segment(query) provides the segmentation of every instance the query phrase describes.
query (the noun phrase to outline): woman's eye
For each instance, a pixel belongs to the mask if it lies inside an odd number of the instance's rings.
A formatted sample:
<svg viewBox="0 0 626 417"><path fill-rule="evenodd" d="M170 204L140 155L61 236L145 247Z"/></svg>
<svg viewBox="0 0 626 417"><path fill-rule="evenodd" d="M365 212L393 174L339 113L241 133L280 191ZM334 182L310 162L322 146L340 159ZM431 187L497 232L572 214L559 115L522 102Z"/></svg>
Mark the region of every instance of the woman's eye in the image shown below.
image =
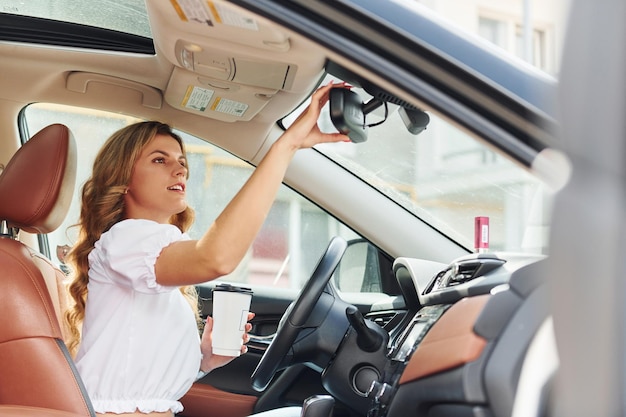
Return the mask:
<svg viewBox="0 0 626 417"><path fill-rule="evenodd" d="M156 158L152 161L155 163L163 164L165 163L165 159L160 157L158 158Z"/></svg>

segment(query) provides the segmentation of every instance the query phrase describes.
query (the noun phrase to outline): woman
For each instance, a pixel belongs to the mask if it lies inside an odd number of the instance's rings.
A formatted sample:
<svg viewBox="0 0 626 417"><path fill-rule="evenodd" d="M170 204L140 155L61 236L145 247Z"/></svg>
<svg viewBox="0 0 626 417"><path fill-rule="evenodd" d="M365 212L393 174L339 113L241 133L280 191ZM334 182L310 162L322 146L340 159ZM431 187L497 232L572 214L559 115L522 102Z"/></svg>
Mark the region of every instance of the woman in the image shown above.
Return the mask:
<svg viewBox="0 0 626 417"><path fill-rule="evenodd" d="M320 110L327 101L330 89L341 85L330 84L316 90L309 106L289 129L275 142L243 187L199 240L191 240L185 232L193 221L193 215L185 200L185 189L188 173L183 142L167 125L156 122L143 122L121 129L106 142L95 160L92 176L83 187L79 238L70 255L76 274L69 288L75 305L68 315L73 337L68 344L71 351L76 352L76 364L98 415L171 416L183 409L179 401L197 377L229 362L234 358L211 354L212 319L208 318L201 340L197 328L197 297L192 286L231 273L244 256L267 216L290 161L297 150L325 142L348 141L345 135L322 133L317 126ZM243 338L248 341L249 322Z"/></svg>

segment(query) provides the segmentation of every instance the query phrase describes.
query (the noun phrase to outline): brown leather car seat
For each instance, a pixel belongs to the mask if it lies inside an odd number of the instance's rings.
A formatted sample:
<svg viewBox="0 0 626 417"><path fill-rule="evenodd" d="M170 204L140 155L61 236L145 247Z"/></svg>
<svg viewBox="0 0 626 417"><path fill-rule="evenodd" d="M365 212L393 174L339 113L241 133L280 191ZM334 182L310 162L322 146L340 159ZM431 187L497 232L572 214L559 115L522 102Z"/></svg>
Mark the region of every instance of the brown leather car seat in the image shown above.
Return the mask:
<svg viewBox="0 0 626 417"><path fill-rule="evenodd" d="M74 188L76 168L76 144L67 126L55 124L42 129L18 150L0 175L0 295L0 408L0 415L39 415L96 416L63 339L62 312L65 298L61 285L62 273L44 257L16 239L20 230L31 233L44 234L53 231L62 223L70 204Z"/></svg>

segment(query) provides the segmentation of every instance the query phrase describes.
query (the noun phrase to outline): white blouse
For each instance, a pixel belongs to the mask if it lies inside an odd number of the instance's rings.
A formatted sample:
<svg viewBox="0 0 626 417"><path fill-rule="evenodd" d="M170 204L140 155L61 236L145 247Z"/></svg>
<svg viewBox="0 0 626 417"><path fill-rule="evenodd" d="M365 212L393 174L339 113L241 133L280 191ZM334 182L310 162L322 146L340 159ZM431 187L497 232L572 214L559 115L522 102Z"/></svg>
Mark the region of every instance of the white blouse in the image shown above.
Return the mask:
<svg viewBox="0 0 626 417"><path fill-rule="evenodd" d="M89 275L88 294L81 342L76 359L76 364L97 413L160 412L171 410L174 414L183 410L182 404L178 401L192 385L199 370L201 358L200 339L193 310L177 287L160 286L156 281L155 268L156 260L163 248L176 241L189 239L188 235L180 232L177 227L146 220L132 220L119 222L99 238L89 256Z"/></svg>

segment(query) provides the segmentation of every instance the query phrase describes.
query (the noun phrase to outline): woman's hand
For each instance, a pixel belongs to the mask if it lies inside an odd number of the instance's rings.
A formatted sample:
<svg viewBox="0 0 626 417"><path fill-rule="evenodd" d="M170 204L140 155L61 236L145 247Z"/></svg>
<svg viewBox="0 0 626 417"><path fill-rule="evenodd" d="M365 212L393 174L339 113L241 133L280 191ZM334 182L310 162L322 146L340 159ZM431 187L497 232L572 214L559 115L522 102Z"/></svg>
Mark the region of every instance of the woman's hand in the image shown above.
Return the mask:
<svg viewBox="0 0 626 417"><path fill-rule="evenodd" d="M213 321L212 317L208 316L206 322L201 341L201 350L203 357L200 367L200 370L208 373L215 369L223 366L232 361L236 357L229 356L217 355L212 353L212 339ZM249 312L247 317L248 323L246 323L244 333L242 337L243 341L243 344L241 348L241 354L246 353L248 349L246 345L251 337L248 334L252 327L251 323L248 322L254 317L254 313Z"/></svg>
<svg viewBox="0 0 626 417"><path fill-rule="evenodd" d="M351 88L344 82L339 83L330 83L317 89L312 95L310 104L298 117L282 136L281 141L289 142L295 149L308 148L320 143L350 141L347 136L339 133L325 133L321 132L317 124L321 110L328 101L331 88Z"/></svg>

